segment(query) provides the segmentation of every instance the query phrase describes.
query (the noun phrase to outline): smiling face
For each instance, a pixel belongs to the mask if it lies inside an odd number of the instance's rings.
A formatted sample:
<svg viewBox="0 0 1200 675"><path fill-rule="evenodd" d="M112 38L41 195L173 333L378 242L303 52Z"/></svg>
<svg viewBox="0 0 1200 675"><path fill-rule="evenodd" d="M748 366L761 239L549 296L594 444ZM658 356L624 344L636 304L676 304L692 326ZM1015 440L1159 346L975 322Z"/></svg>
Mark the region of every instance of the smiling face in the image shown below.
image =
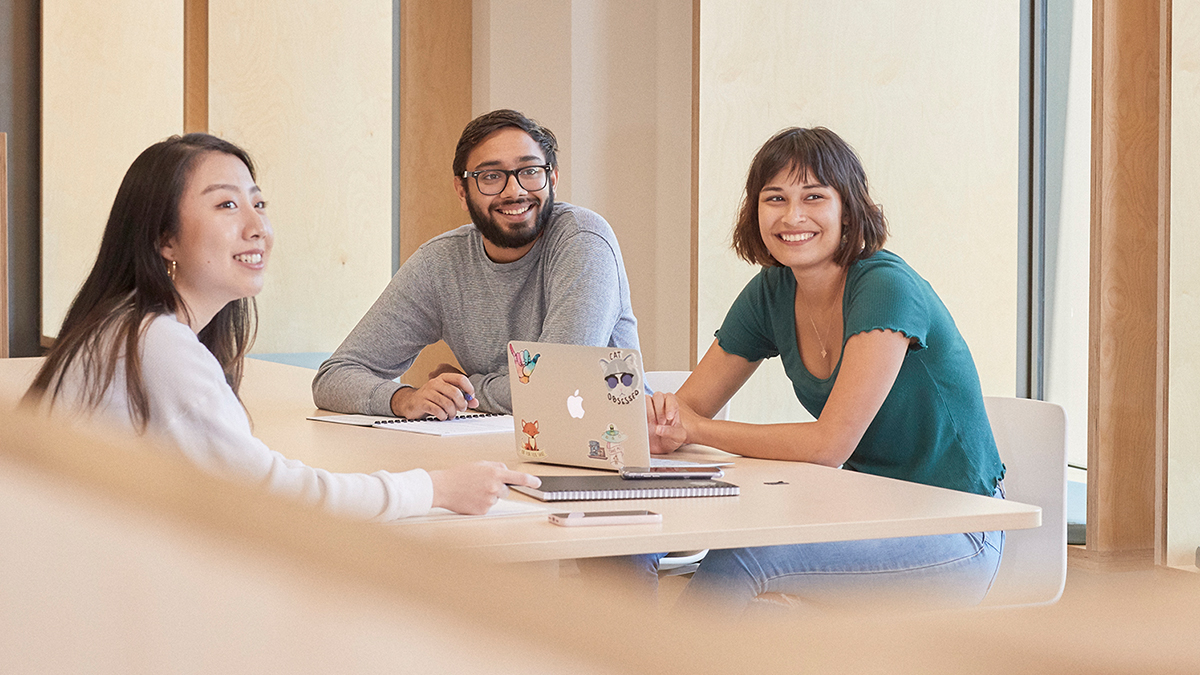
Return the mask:
<svg viewBox="0 0 1200 675"><path fill-rule="evenodd" d="M530 249L549 221L558 174L557 169L552 169L545 188L531 192L520 185L515 176L509 176L507 184L502 192L496 195L481 195L475 178L461 179L455 176L454 183L462 205L484 237L484 245L489 256L498 262L509 262L519 259ZM546 164L545 156L540 146L523 130L513 127L505 127L493 133L471 151L467 158L466 170L471 172L489 169L502 169L509 170Z"/></svg>
<svg viewBox="0 0 1200 675"><path fill-rule="evenodd" d="M845 220L840 196L835 188L817 183L807 171L801 175L785 168L768 181L759 193L757 205L760 235L770 254L780 263L798 272L828 266L838 266L834 258L841 244L842 226Z"/></svg>
<svg viewBox="0 0 1200 675"><path fill-rule="evenodd" d="M192 329L199 332L221 308L232 301L257 295L263 287L265 269L273 243L273 232L265 210L266 204L246 165L235 156L218 152L209 152L196 159L179 203L179 231L162 245L161 254L167 263L176 262L174 283L190 314Z"/></svg>

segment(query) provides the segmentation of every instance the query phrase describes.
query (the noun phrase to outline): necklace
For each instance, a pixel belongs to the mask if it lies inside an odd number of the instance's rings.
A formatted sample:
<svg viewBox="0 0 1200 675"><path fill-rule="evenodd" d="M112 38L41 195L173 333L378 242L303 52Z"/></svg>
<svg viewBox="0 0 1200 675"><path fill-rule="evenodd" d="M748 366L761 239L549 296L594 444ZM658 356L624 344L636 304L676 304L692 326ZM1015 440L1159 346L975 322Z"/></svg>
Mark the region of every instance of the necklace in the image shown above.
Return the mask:
<svg viewBox="0 0 1200 675"><path fill-rule="evenodd" d="M826 347L825 341L817 327L813 318L813 313L807 299L806 294L801 286L797 285L803 302L816 337L821 348L821 358L827 358L828 353ZM826 337L828 337L828 333L833 324L832 315L832 309L830 313L831 319L826 330Z"/></svg>

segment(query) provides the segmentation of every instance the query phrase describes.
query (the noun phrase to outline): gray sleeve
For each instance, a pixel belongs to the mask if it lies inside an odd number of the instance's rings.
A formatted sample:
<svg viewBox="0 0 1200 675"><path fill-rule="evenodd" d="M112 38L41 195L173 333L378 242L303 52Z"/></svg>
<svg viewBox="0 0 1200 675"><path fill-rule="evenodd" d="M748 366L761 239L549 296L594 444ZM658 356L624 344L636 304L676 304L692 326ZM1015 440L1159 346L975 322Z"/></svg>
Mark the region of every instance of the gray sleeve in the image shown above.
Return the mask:
<svg viewBox="0 0 1200 675"><path fill-rule="evenodd" d="M339 412L381 415L392 415L390 404L392 395L403 386L393 380L408 370L422 348L440 339L442 328L436 294L429 280L438 278L430 267L428 256L419 252L406 261L374 304L329 359L322 364L312 384L314 402L318 407Z"/></svg>
<svg viewBox="0 0 1200 675"><path fill-rule="evenodd" d="M549 262L545 284L546 312L539 341L544 342L596 346L608 346L621 313L620 279L617 254L607 240L595 233L583 231L570 237L557 248Z"/></svg>
<svg viewBox="0 0 1200 675"><path fill-rule="evenodd" d="M545 310L538 341L565 344L608 346L621 311L621 300L617 254L603 237L593 232L581 231L560 242L548 255L544 286ZM483 410L511 413L511 391L506 367L498 372L469 375Z"/></svg>

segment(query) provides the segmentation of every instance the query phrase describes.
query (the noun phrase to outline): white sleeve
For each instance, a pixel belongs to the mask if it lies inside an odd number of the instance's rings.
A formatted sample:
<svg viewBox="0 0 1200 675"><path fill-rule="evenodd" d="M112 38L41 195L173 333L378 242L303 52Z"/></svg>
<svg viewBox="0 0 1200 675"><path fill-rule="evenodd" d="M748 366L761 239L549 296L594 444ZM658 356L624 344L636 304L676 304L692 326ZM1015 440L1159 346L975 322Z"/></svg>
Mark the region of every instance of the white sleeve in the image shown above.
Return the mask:
<svg viewBox="0 0 1200 675"><path fill-rule="evenodd" d="M245 411L225 380L220 364L187 327L170 317L159 317L150 324L142 343L143 378L151 404L151 430L176 446L188 460L213 475L259 483L274 493L294 497L306 503L317 504L331 512L352 518L385 521L429 512L434 492L429 474L421 469L398 473L380 471L370 474L334 472L313 468L272 450L253 436Z"/></svg>

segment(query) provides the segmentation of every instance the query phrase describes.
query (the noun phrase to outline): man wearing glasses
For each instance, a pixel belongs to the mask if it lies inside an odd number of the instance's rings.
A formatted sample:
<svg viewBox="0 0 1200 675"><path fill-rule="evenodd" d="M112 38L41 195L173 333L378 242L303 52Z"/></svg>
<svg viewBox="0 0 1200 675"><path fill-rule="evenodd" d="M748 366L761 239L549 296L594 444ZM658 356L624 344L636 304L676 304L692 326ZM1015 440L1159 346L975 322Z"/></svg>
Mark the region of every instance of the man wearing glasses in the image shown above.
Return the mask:
<svg viewBox="0 0 1200 675"><path fill-rule="evenodd" d="M429 414L443 420L471 407L494 412L512 412L507 370L514 365L506 342L520 340L637 349L638 338L621 251L611 227L597 213L553 199L558 179L557 143L553 133L515 110L495 110L470 121L460 137L453 160L454 188L473 222L433 238L421 246L402 266L374 305L317 374L312 386L316 405L334 411L419 418ZM393 382L411 366L421 349L441 339L449 345L465 373L443 363L426 384L416 389Z"/></svg>

